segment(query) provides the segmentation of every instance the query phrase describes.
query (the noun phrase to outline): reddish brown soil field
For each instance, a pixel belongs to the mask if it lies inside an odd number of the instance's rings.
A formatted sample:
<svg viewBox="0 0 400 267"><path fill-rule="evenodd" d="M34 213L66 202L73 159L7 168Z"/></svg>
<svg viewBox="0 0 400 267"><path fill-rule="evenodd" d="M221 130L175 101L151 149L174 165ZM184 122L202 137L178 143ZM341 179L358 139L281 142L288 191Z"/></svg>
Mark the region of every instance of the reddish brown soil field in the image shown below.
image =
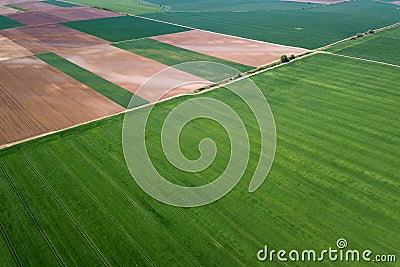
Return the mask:
<svg viewBox="0 0 400 267"><path fill-rule="evenodd" d="M123 15L109 11L92 8L91 7L77 6L78 7L63 8L51 9L53 10L48 10L45 12L64 19L64 21L68 21L87 20L100 18L113 17L123 16Z"/></svg>
<svg viewBox="0 0 400 267"><path fill-rule="evenodd" d="M282 0L285 1L298 2L320 4L335 4L345 2L351 1L349 0Z"/></svg>
<svg viewBox="0 0 400 267"><path fill-rule="evenodd" d="M1 127L0 138L0 146L13 142L49 132L61 129L96 119L122 111L123 108L93 90L64 74L40 60L34 57L22 58L4 61L0 62L0 123Z"/></svg>
<svg viewBox="0 0 400 267"><path fill-rule="evenodd" d="M33 12L28 12L12 14L6 15L6 17L19 22L26 25L36 25L50 23L56 23L66 21L65 19L61 18L45 12L41 11L35 11Z"/></svg>
<svg viewBox="0 0 400 267"><path fill-rule="evenodd" d="M26 2L22 2L14 3L12 4L15 5L17 7L23 8L30 11L40 11L52 9L57 8L55 5L48 4L43 2L36 1L28 2L24 1Z"/></svg>
<svg viewBox="0 0 400 267"><path fill-rule="evenodd" d="M104 40L78 31L58 24L50 24L48 25L34 26L10 29L0 31L0 33L19 45L24 47L33 53L38 54L48 52L53 52L64 49L73 48L109 43Z"/></svg>
<svg viewBox="0 0 400 267"><path fill-rule="evenodd" d="M109 45L100 45L98 46L66 50L57 52L57 54L78 65L94 73L103 78L128 90L135 93L144 82L155 74L167 68L167 66L149 59ZM210 83L203 79L181 71L174 69L168 73L170 74L161 80L153 85L150 90L141 90L138 93L139 96L151 102L155 102L166 92L177 85L190 82L200 82L198 83L180 87L164 96L163 98L170 97L175 95L194 91L194 90Z"/></svg>
<svg viewBox="0 0 400 267"><path fill-rule="evenodd" d="M392 1L394 2L389 2L392 4L400 5L400 1Z"/></svg>
<svg viewBox="0 0 400 267"><path fill-rule="evenodd" d="M32 53L26 49L13 42L6 37L0 34L0 60L6 60L8 59L21 57L28 56L32 55Z"/></svg>
<svg viewBox="0 0 400 267"><path fill-rule="evenodd" d="M265 65L279 60L282 55L297 55L307 52L308 50L300 48L291 47L269 43L250 40L242 38L197 30L183 32L153 37L152 38L159 41L183 48L201 53L250 66L257 67Z"/></svg>

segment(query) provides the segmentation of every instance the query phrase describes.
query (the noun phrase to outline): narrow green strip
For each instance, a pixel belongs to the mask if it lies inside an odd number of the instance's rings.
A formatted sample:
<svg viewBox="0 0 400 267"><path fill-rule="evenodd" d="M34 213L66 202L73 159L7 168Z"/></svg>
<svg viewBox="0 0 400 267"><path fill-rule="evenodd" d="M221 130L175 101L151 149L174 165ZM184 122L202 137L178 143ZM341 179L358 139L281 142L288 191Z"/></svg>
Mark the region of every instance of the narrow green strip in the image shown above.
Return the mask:
<svg viewBox="0 0 400 267"><path fill-rule="evenodd" d="M149 102L140 97L106 80L87 70L82 68L75 64L53 53L46 53L35 56L70 76L86 85L120 105L126 108L131 108L143 105ZM134 96L132 103L130 103L133 96Z"/></svg>
<svg viewBox="0 0 400 267"><path fill-rule="evenodd" d="M203 78L217 82L221 75L219 74L215 77L214 70L205 68L203 69L189 69L187 65L180 68L179 64L194 61L201 61L214 62L229 66L241 72L245 72L254 68L252 67L237 63L211 56L200 53L164 43L150 38L144 38L135 40L122 42L113 44L114 46L151 59L169 66L173 66L184 71Z"/></svg>
<svg viewBox="0 0 400 267"><path fill-rule="evenodd" d="M20 11L27 12L30 10L23 8L15 6L10 4L7 4L5 5L4 6L15 9Z"/></svg>
<svg viewBox="0 0 400 267"><path fill-rule="evenodd" d="M58 1L56 0L43 0L45 1L40 1L48 4L56 5L54 6L67 7L73 7L78 6L78 5L70 3Z"/></svg>

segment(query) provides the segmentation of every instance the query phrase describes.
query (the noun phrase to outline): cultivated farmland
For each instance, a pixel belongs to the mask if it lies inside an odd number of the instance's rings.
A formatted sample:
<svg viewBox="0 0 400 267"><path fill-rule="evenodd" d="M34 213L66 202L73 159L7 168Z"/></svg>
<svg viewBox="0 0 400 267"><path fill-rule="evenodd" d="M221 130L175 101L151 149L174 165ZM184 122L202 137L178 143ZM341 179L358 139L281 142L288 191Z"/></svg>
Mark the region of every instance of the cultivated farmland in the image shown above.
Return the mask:
<svg viewBox="0 0 400 267"><path fill-rule="evenodd" d="M13 29L9 29L0 31L1 34L7 37L11 40L35 54L39 54L49 52L53 52L64 49L96 45L108 43L107 41L75 30L58 24L46 24L43 25Z"/></svg>
<svg viewBox="0 0 400 267"><path fill-rule="evenodd" d="M122 265L257 265L256 252L267 243L277 248L333 247L338 236L346 236L351 246L367 248L379 252L394 253L399 250L400 239L397 233L397 226L400 222L397 199L399 194L398 177L400 125L396 119L399 112L399 72L398 68L330 55L319 54L253 77L269 100L276 120L279 144L274 165L266 183L252 195L246 191L256 163L251 161L242 180L230 194L218 201L205 207L186 209L161 204L144 193L130 177L122 154L121 139L122 116L118 116L4 150L0 152L0 224L5 242L1 243L3 262L29 264L83 264L96 267L101 264ZM211 137L218 145L218 156L212 168L196 173L184 173L173 168L163 156L159 133L164 119L175 106L189 97L185 97L155 105L147 130L148 145L154 162L172 180L188 185L205 182L218 176L225 166L230 147L223 128L211 121L201 119L190 123L182 130L181 149L190 158L198 157L197 143L205 137ZM252 158L259 153L255 118L250 115L247 105L226 89L205 93L232 106L243 119L250 135ZM132 116L142 116L142 109L131 112ZM347 266L342 262L336 262L334 266Z"/></svg>
<svg viewBox="0 0 400 267"><path fill-rule="evenodd" d="M42 61L33 57L29 57L9 60L0 61L0 71L1 81L0 85L1 101L1 105L0 114L2 129L0 137L0 146L44 133L61 129L116 113L123 110L121 107L87 87L81 84L46 64Z"/></svg>
<svg viewBox="0 0 400 267"><path fill-rule="evenodd" d="M24 25L20 23L12 20L4 16L0 15L0 30L5 29L19 27L20 27Z"/></svg>
<svg viewBox="0 0 400 267"><path fill-rule="evenodd" d="M115 47L110 45L102 45L85 48L71 49L57 52L58 55L83 68L133 93L135 93L145 81L157 73L169 67L160 63ZM159 96L170 89L169 85L182 84L192 82L196 82L180 87L184 92L188 93L211 83L203 79L176 69L170 73L171 75L167 77L160 83L151 88L151 90L140 90L138 96L150 102L157 101Z"/></svg>
<svg viewBox="0 0 400 267"><path fill-rule="evenodd" d="M150 18L171 22L195 28L268 42L310 49L314 49L346 38L355 34L395 23L400 20L400 13L397 6L375 1L366 0L364 1L356 1L324 6L319 5L313 8L302 8L299 3L282 2L280 8L269 10L243 10L237 13L235 10L194 12L167 12L143 15ZM300 7L296 9L285 9L285 4L296 4Z"/></svg>
<svg viewBox="0 0 400 267"><path fill-rule="evenodd" d="M64 25L75 29L104 39L113 42L115 42L127 40L166 34L179 32L188 30L188 28L181 27L149 20L143 19L138 17L124 16L125 17L107 18L63 23Z"/></svg>
<svg viewBox="0 0 400 267"><path fill-rule="evenodd" d="M372 60L384 62L394 64L400 65L400 53L399 49L400 43L400 26L392 29L381 32L361 38L344 43L327 49L327 51L343 55L352 56Z"/></svg>
<svg viewBox="0 0 400 267"><path fill-rule="evenodd" d="M245 65L256 67L267 65L275 61L279 60L282 55L298 55L308 52L304 49L284 46L240 38L197 30L183 32L152 37L153 39L172 45L200 53Z"/></svg>
<svg viewBox="0 0 400 267"><path fill-rule="evenodd" d="M158 3L152 5L142 3L144 2L139 3L138 1L112 0L114 1L104 0L74 0L73 2L103 9L106 9L114 11L133 15L138 14L150 13L159 12L161 8L159 7Z"/></svg>

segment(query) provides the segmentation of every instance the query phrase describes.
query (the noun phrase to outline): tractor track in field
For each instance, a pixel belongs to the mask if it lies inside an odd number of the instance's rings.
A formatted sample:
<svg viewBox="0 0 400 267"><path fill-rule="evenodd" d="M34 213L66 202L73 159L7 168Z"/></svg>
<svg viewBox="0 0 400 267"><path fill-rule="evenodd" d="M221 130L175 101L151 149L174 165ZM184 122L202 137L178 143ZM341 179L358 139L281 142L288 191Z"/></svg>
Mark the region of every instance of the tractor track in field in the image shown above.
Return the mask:
<svg viewBox="0 0 400 267"><path fill-rule="evenodd" d="M17 253L14 248L11 241L9 239L6 232L3 227L0 221L0 229L1 235L5 241L9 250L11 253L14 261L17 266L22 266L22 264L19 259Z"/></svg>
<svg viewBox="0 0 400 267"><path fill-rule="evenodd" d="M157 228L168 236L173 244L181 250L181 252L185 254L187 257L191 259L192 263L196 266L202 266L192 255L186 252L186 251L173 236L160 225L160 223L155 220L134 200L128 195L128 193L119 186L103 171L98 167L94 165L93 165L92 161L89 160L86 155L80 153L81 156L84 160L89 165L105 178L115 189L124 195L126 199L130 202L132 206L139 210L144 216L146 218L155 225L157 225ZM112 153L111 157L115 160L117 161L117 159ZM77 152L81 152L74 147L71 147Z"/></svg>
<svg viewBox="0 0 400 267"><path fill-rule="evenodd" d="M44 148L59 164L67 173L69 173L72 178L85 192L88 196L97 206L103 213L114 225L120 232L135 248L151 266L157 266L154 262L139 245L129 234L115 219L102 204L91 192L69 169L54 153L54 152L46 148Z"/></svg>
<svg viewBox="0 0 400 267"><path fill-rule="evenodd" d="M14 192L17 196L20 201L23 205L25 209L25 210L29 215L32 221L37 229L49 248L56 260L60 266L66 266L64 262L56 249L54 245L48 237L31 210L16 186L9 175L8 174L4 167L2 163L0 163L0 168Z"/></svg>
<svg viewBox="0 0 400 267"><path fill-rule="evenodd" d="M36 177L38 177L40 181L45 187L52 196L54 200L58 203L74 224L81 234L84 239L86 240L100 260L105 266L111 266L111 265L107 260L105 256L103 255L99 249L80 225L76 219L68 209L62 202L59 198L58 196L46 182L42 175L36 170L32 164L26 157L26 155L22 154L22 158L27 164L31 170L35 173Z"/></svg>

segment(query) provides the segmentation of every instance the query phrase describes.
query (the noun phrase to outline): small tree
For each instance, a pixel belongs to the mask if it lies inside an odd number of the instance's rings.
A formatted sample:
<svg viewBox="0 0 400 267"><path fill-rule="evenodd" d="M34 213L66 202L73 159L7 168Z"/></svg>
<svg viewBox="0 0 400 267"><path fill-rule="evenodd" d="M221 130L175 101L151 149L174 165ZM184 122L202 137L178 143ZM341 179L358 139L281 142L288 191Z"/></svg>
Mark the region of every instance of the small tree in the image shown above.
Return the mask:
<svg viewBox="0 0 400 267"><path fill-rule="evenodd" d="M281 61L282 63L286 63L290 61L288 57L286 55L282 55L281 57Z"/></svg>
<svg viewBox="0 0 400 267"><path fill-rule="evenodd" d="M289 60L294 60L295 58L294 54L293 56L292 54L289 58Z"/></svg>

